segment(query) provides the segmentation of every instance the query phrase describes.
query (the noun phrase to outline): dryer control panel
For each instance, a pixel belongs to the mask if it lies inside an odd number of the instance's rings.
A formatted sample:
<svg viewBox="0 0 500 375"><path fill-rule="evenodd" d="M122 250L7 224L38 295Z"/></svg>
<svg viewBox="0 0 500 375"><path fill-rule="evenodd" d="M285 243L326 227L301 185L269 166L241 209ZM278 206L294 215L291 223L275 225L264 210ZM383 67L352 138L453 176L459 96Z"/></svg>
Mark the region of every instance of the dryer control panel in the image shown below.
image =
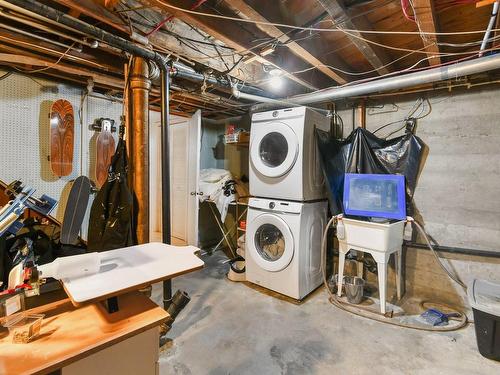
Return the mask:
<svg viewBox="0 0 500 375"><path fill-rule="evenodd" d="M250 198L248 205L252 208L264 210L269 211L273 211L285 213L289 213L300 214L302 210L303 203L299 202L285 201L272 199L256 198Z"/></svg>

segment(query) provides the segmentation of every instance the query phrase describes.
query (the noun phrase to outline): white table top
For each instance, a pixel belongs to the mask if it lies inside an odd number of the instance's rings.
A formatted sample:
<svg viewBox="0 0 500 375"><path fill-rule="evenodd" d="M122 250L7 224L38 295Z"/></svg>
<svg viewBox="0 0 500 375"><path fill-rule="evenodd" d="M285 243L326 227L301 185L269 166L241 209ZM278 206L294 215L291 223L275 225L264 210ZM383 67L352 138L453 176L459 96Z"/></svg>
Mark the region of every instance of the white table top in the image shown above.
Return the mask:
<svg viewBox="0 0 500 375"><path fill-rule="evenodd" d="M192 246L174 246L156 242L146 244L113 250L101 253L101 268L97 274L71 279L62 279L63 286L74 305L86 302L101 300L124 293L128 291L140 289L148 285L203 268L204 262L193 253L199 249Z"/></svg>

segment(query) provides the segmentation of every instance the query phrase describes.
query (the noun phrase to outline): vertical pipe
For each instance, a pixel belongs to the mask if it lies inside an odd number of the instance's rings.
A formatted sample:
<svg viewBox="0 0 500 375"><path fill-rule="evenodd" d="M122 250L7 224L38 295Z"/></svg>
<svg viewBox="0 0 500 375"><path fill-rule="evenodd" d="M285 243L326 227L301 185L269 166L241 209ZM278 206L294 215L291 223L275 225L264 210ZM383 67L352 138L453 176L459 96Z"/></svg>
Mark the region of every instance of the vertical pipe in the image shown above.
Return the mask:
<svg viewBox="0 0 500 375"><path fill-rule="evenodd" d="M131 128L129 130L131 165L131 183L136 201L134 213L134 226L137 237L137 242L140 244L149 242L149 105L149 91L151 87L151 82L149 79L149 69L146 59L139 57L133 57L130 78L130 82L132 105L132 113Z"/></svg>
<svg viewBox="0 0 500 375"><path fill-rule="evenodd" d="M169 99L170 79L169 68L163 65L161 72L161 83L162 87L161 92L161 165L162 209L162 243L171 244L171 221L170 198L170 171L169 148L169 126L170 122L169 109ZM163 282L163 301L165 311L170 306L172 298L172 284L170 279Z"/></svg>
<svg viewBox="0 0 500 375"><path fill-rule="evenodd" d="M483 54L483 50L486 49L488 42L490 37L491 31L494 27L496 20L499 8L499 5L500 1L496 1L493 5L492 11L488 25L480 48L479 56L480 58Z"/></svg>
<svg viewBox="0 0 500 375"><path fill-rule="evenodd" d="M362 99L358 107L359 123L358 127L362 127L360 128L366 129L366 104L364 99Z"/></svg>

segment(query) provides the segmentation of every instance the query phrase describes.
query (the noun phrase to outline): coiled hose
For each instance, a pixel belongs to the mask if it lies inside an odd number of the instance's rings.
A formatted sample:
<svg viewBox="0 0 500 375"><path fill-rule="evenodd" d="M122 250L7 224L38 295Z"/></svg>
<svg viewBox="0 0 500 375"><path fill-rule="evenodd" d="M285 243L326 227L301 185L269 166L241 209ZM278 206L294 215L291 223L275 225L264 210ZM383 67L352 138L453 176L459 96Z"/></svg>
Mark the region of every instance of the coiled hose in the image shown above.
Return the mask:
<svg viewBox="0 0 500 375"><path fill-rule="evenodd" d="M467 316L462 312L456 311L460 316L457 324L452 326L426 326L398 321L391 318L387 318L376 313L367 311L344 303L331 291L327 281L326 270L326 241L328 233L328 230L332 224L338 220L339 216L335 216L331 218L326 226L322 236L321 247L321 266L324 285L330 297L329 300L333 305L343 310L362 317L378 321L384 323L401 327L419 330L430 331L441 331L441 332L457 330L463 327L467 324ZM441 262L440 259L431 245L427 235L423 229L414 219L409 217L406 221L410 222L414 222L419 230L423 235L429 247L435 256L439 264L454 281L465 287L465 285L457 278L452 276L452 275ZM427 302L424 302L420 305L423 305Z"/></svg>

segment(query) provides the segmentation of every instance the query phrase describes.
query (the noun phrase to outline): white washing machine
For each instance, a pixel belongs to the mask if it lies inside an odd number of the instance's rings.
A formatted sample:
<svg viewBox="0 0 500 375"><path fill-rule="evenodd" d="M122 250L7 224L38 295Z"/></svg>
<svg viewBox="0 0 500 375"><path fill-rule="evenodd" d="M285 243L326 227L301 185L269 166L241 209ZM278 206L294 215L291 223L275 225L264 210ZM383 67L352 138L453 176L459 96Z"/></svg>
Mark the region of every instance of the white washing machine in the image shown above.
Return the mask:
<svg viewBox="0 0 500 375"><path fill-rule="evenodd" d="M315 127L328 132L330 121L326 116L305 107L295 107L286 109L257 113L252 116L249 163L249 176L250 192L252 196L301 201L324 199L326 195L323 173L321 169L314 131Z"/></svg>
<svg viewBox="0 0 500 375"><path fill-rule="evenodd" d="M246 249L246 277L248 281L298 300L302 299L322 283L321 258L320 250L322 231L326 224L327 212L327 201L305 202L295 202L270 199L250 198L247 216Z"/></svg>

